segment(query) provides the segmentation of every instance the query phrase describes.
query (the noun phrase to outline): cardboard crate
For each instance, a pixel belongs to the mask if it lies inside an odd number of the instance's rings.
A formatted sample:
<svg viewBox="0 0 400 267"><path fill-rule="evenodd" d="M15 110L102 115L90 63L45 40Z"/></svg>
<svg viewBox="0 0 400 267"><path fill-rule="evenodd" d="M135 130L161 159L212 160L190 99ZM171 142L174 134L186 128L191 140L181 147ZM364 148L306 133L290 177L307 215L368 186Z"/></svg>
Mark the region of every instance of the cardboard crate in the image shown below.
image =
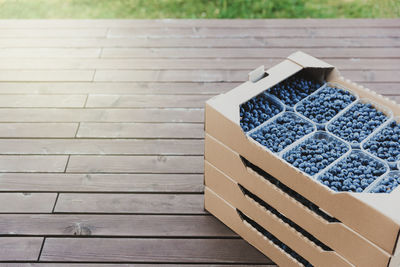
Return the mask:
<svg viewBox="0 0 400 267"><path fill-rule="evenodd" d="M316 78L335 83L354 92L361 98L368 98L380 105L387 107L392 110L394 116L400 116L400 107L394 102L367 89L343 79L336 68L326 63L301 52L296 52L281 63L267 70L265 75L258 70L250 75L250 80L230 91L210 99L206 104L205 119L205 129L207 133L220 141L251 163L265 171L295 191L350 228L377 245L388 253L394 255L398 254L400 250L397 245L400 228L400 213L397 209L397 205L400 201L400 190L395 190L389 194L376 194L340 192L335 192L294 167L257 143L246 135L240 127L240 121L239 108L241 104L256 96L276 84L301 70L305 69Z"/></svg>
<svg viewBox="0 0 400 267"><path fill-rule="evenodd" d="M262 227L274 235L280 240L293 249L300 255L315 266L354 266L336 252L324 246L318 246L313 240L309 239L299 231L297 227L292 227L293 224L286 218L281 218L276 215L272 207L267 204L262 203L248 192L246 194L243 188L223 173L209 163L205 161L205 185L231 205L246 214ZM386 265L369 265L372 266L388 266ZM363 266L368 266L364 264Z"/></svg>
<svg viewBox="0 0 400 267"><path fill-rule="evenodd" d="M266 175L262 175L255 170L245 164L241 159L239 155L209 135L206 135L205 185L209 187L226 201L238 208L244 205L242 202L249 202L242 196L247 195L241 189L245 189L275 209L284 216L292 221L343 257L356 266L389 266L390 262L395 262L394 257L342 223L330 218L320 210L310 209L307 205L307 201L303 198L296 198L291 195L286 186L281 183L277 184L277 180L272 177ZM400 257L396 255L396 259Z"/></svg>
<svg viewBox="0 0 400 267"><path fill-rule="evenodd" d="M246 220L242 216L236 208L232 206L221 198L206 186L204 195L205 199L205 209L216 216L221 221L253 246L266 255L273 261L280 266L305 266L295 259L288 253L274 243Z"/></svg>

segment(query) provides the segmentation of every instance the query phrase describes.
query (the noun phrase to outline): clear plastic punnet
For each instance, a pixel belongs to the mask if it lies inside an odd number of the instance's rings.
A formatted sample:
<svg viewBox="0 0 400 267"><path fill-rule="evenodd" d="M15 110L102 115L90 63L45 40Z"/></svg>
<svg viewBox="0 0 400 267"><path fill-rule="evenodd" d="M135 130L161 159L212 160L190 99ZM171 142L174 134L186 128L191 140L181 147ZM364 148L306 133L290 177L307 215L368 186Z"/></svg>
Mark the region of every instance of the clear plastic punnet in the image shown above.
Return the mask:
<svg viewBox="0 0 400 267"><path fill-rule="evenodd" d="M392 119L393 115L392 111L384 106L380 105L369 99L365 98L361 98L356 102L352 105L348 107L326 125L326 131L327 131L337 136L350 143L351 147L359 150L361 147L361 142L377 131L384 123ZM386 117L381 121L377 121L373 123L370 127L371 129L363 130L365 129L360 129L360 131L356 132L357 136L352 132L352 128L357 128L357 125L353 126L353 125L346 129L348 132L344 134L343 128L339 128L338 122L343 121L343 117L352 115L357 112L358 106L363 104L368 105L368 104L378 111L382 112ZM360 126L364 128L366 126L361 122L356 122L361 124Z"/></svg>
<svg viewBox="0 0 400 267"><path fill-rule="evenodd" d="M338 84L334 83L329 83L329 82L325 84L320 88L310 95L299 102L294 106L294 110L298 113L306 117L315 123L318 130L325 130L326 125L348 109L349 108L359 99L358 95L350 90ZM302 108L307 106L306 103L316 96L322 93L327 87L330 87L340 89L347 92L354 97L354 100L347 105L347 106L340 110L329 119L328 121L324 122L319 122L314 119L309 118L303 114L301 110Z"/></svg>
<svg viewBox="0 0 400 267"><path fill-rule="evenodd" d="M395 125L400 126L400 117L396 117L389 120L384 123L371 135L361 142L361 149L385 161L389 165L391 169L395 170L395 169L399 168L400 154L400 128L396 127L397 134L385 134L385 131L392 128L391 125ZM381 147L388 144L387 142L389 142L389 146L397 148L397 152L385 153L381 151ZM391 139L391 141L388 141L383 139L381 140L379 136L387 137ZM377 143L373 142L377 141Z"/></svg>
<svg viewBox="0 0 400 267"><path fill-rule="evenodd" d="M372 184L367 188L366 192L371 193L390 193L394 191L395 190L399 190L398 187L400 184L400 171L396 170L397 171L391 171L384 175L378 179Z"/></svg>
<svg viewBox="0 0 400 267"><path fill-rule="evenodd" d="M274 153L279 153L287 147L295 143L300 140L302 140L316 131L316 127L314 123L309 120L301 115L294 112L287 111L279 114L275 116L261 125L248 132L247 135L253 139L256 143L268 149ZM259 134L263 136L272 134L277 135L277 133L272 132L278 130L284 130L287 134L288 128L286 128L286 124L291 124L289 132L292 133L288 140L284 140L278 144L279 139L272 139L266 140L263 138L258 138ZM303 132L300 136L296 130L301 127L303 131L305 128L308 130ZM285 118L286 120L285 125L279 124L279 120ZM286 135L283 133L282 137ZM272 126L276 126L273 129Z"/></svg>
<svg viewBox="0 0 400 267"><path fill-rule="evenodd" d="M279 156L292 165L301 171L312 177L314 177L327 168L339 159L351 152L351 148L349 144L343 140L327 132L323 131L316 131L309 136L291 145L282 151ZM300 157L299 156L303 157L304 149L301 147L308 144L315 145L317 146L314 154L310 153L311 158L305 160L314 164L307 166L307 163L303 166L296 164L296 160ZM333 152L328 150L329 153L325 153L328 151L318 151L319 147L324 146L324 145L328 146L334 147L335 151L333 153L337 155L328 154ZM295 155L293 160L290 156L292 156ZM312 170L314 166L316 169ZM303 159L302 157L302 161L306 161ZM306 169L309 167L310 170Z"/></svg>
<svg viewBox="0 0 400 267"><path fill-rule="evenodd" d="M388 164L382 160L374 156L359 149L352 149L351 152L343 156L332 164L322 172L316 177L317 181L334 191L344 192L348 191L360 193L368 192L369 188L377 181L379 180L390 171ZM369 164L374 163L378 165L379 164L380 168L384 168L383 172L381 171L373 177L371 181L362 181L364 173L361 171L365 168L360 168L357 170L361 173L353 173L353 179L346 175L346 179L340 180L337 170L340 164L347 161L353 162L358 162L362 165L363 164ZM331 174L334 180L328 185L323 182L331 178L327 176ZM346 170L349 173L352 169L340 169L339 173L343 174L342 170ZM351 179L350 184L346 185L345 180L349 180L347 179ZM354 188L350 188L351 186L356 184L354 183L360 184ZM337 188L336 183L340 183L341 189ZM343 189L344 185L350 187L347 189ZM361 191L357 191L357 188L361 188ZM356 182L354 180L361 180ZM333 181L335 184L331 185ZM336 190L332 188L335 186ZM354 159L351 157L356 156Z"/></svg>
<svg viewBox="0 0 400 267"><path fill-rule="evenodd" d="M271 116L268 114L264 113L258 116L265 115L265 118L260 118L260 120L256 120L259 122L259 125L252 125L251 122L245 122L246 118L243 118L241 115L240 123L243 131L248 133L263 125L276 116L285 111L285 106L279 99L274 96L269 94L265 91L241 104L240 109L244 109L243 106L249 106L249 105L253 106L253 101L259 101L260 99L264 100L264 99L272 106L273 106L277 107L279 111L278 113ZM249 115L252 117L255 115L251 116L253 111L258 113L260 111L254 109L250 111L244 111L250 113ZM247 130L244 126L248 127L248 129Z"/></svg>

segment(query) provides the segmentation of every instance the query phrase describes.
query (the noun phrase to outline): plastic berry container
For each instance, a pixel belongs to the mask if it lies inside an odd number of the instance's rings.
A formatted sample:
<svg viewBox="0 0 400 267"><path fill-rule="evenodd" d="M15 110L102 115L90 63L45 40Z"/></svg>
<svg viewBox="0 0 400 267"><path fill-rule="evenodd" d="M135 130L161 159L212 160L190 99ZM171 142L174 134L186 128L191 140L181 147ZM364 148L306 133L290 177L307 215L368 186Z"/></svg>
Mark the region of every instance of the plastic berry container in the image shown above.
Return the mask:
<svg viewBox="0 0 400 267"><path fill-rule="evenodd" d="M361 98L341 112L330 121L326 126L326 130L332 134L337 136L348 142L354 149L360 149L362 141L369 137L369 136L373 134L383 125L388 121L392 119L393 115L391 110L367 98ZM354 135L349 137L343 136L343 129L339 129L339 134L335 133L334 132L336 126L335 123L340 120L346 115L350 113L356 112L358 110L354 110L358 104L368 104L372 105L372 107L378 111L382 112L386 117L386 118L371 130L364 133L365 137L361 139L354 140ZM358 122L361 123L363 122Z"/></svg>
<svg viewBox="0 0 400 267"><path fill-rule="evenodd" d="M347 155L351 152L351 148L349 144L343 140L327 132L323 131L317 131L306 137L291 145L282 151L279 155L281 158L301 171L312 177L315 177L325 169L332 165L336 161ZM321 165L319 167L317 162L314 167L318 169L311 172L307 171L307 169L300 166L296 166L295 162L292 163L289 156L294 155L295 157L299 155L302 146L313 142L318 144L319 142L327 144L333 144L335 148L337 148L342 145L341 152L334 156L330 156L322 150L320 154L313 154L312 157L321 160L319 156L323 157L322 161L325 160L325 155L330 157ZM312 162L312 159L303 159L301 160L307 164L307 162ZM299 158L297 157L294 161L295 161ZM311 165L310 169L313 167Z"/></svg>
<svg viewBox="0 0 400 267"><path fill-rule="evenodd" d="M253 100L257 100L257 98L261 97L265 99L271 106L275 106L279 109L278 113L270 117L269 117L267 113L266 119L261 119L261 121L259 121L260 125L253 125L256 126L246 131L244 127L243 129L242 123L244 123L242 118L240 115L240 123L242 130L246 133L248 133L252 131L260 126L264 124L269 120L282 113L285 111L285 106L279 99L274 96L269 94L265 91L261 93L245 102L244 102L239 106L241 110L242 106ZM257 109L252 109L254 110L248 111L250 113L255 112L253 111ZM249 123L248 123L246 124L251 124Z"/></svg>
<svg viewBox="0 0 400 267"><path fill-rule="evenodd" d="M331 173L332 170L337 167L340 162L345 161L353 155L356 155L360 163L364 160L368 162L368 163L375 162L385 168L385 172L376 177L373 181L364 181L368 184L361 192L357 191L358 193L362 193L367 192L373 185L390 171L388 164L382 160L374 156L359 149L352 149L351 152L343 156L337 160L327 168L319 174L316 178L317 181L323 185L326 186L335 192L346 192L349 190L334 190L329 186L323 183L324 178L327 179L326 177L327 173ZM360 174L355 174L356 179L360 180L360 184L363 178L356 175L365 175L365 173ZM353 193L356 193L354 190ZM348 170L350 169L345 169Z"/></svg>
<svg viewBox="0 0 400 267"><path fill-rule="evenodd" d="M357 102L359 98L357 94L346 88L338 84L328 82L330 83L326 83L317 90L311 94L307 97L298 102L294 107L294 110L298 113L309 119L315 123L318 130L325 130L327 124L328 124L337 117L348 109ZM347 92L352 96L354 97L354 100L351 102L345 107L339 111L328 120L329 121L323 122L319 122L306 116L301 112L301 108L306 105L307 101L309 101L317 95L322 93L323 90L328 87L332 87L333 88L340 89Z"/></svg>
<svg viewBox="0 0 400 267"><path fill-rule="evenodd" d="M371 193L384 193L388 194L393 192L393 191L397 189L400 184L400 171L396 170L397 171L391 171L381 177L372 184L367 188L366 192Z"/></svg>
<svg viewBox="0 0 400 267"><path fill-rule="evenodd" d="M293 113L295 112L285 111L275 116L258 127L254 129L247 133L251 140L263 147L271 151L271 152L279 154L279 152L283 151L284 149L292 144L296 143L298 141L308 137L316 131L316 127L314 123L299 114ZM279 124L276 122L283 117L289 118L294 125L298 126L301 122L308 127L310 132L303 135L294 140L287 144L283 144L281 149L276 150L272 149L265 139L264 139L266 143L264 144L261 143L259 139L257 142L257 136L255 139L253 135L264 130L264 129L273 124L277 124L279 128ZM289 131L285 126L282 130L286 133Z"/></svg>
<svg viewBox="0 0 400 267"><path fill-rule="evenodd" d="M389 128L392 123L396 123L399 124L400 122L400 117L396 117L394 118L389 120L384 123L377 129L376 129L374 133L369 136L361 142L361 149L365 151L370 154L375 156L386 162L392 170L395 170L396 168L400 168L399 162L400 160L400 153L398 154L394 160L389 160L378 155L376 155L376 152L369 149L368 148L368 143L371 141L375 141L378 136L386 129ZM395 139L393 142L398 143L398 144L400 148L400 133L398 138L395 137Z"/></svg>
<svg viewBox="0 0 400 267"><path fill-rule="evenodd" d="M400 160L397 165L397 170L400 170Z"/></svg>
<svg viewBox="0 0 400 267"><path fill-rule="evenodd" d="M294 106L305 98L313 93L323 86L326 82L321 79L317 79L309 74L307 74L303 71L301 71L296 73L282 81L269 88L267 92L272 95L278 98L286 107L286 111L294 111ZM281 87L287 85L288 82L292 88L285 88L286 92L291 91L296 91L298 95L299 100L295 99L289 99L290 104L280 97L286 98L283 95L278 96L276 92L278 89L282 94ZM290 84L291 81L296 78L301 80L301 79L308 83L312 84L306 84L307 88L297 87L293 89L293 84ZM305 96L300 96L301 93Z"/></svg>

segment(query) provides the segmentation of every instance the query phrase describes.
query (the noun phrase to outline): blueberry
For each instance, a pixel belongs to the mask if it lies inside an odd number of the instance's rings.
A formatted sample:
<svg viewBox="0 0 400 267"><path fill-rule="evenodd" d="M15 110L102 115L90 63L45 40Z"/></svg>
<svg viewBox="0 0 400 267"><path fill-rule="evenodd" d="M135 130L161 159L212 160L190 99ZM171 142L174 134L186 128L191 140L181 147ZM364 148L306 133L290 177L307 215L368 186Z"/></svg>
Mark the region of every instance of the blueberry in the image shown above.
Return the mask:
<svg viewBox="0 0 400 267"><path fill-rule="evenodd" d="M295 74L276 85L269 90L269 93L276 96L278 98L284 103L289 106L292 107L298 102L312 93L322 86L319 82L308 78L303 71Z"/></svg>
<svg viewBox="0 0 400 267"><path fill-rule="evenodd" d="M296 110L316 123L326 123L347 106L353 102L356 98L347 91L340 89L332 87L327 86L319 91L318 92L299 104ZM348 96L345 99L344 96Z"/></svg>
<svg viewBox="0 0 400 267"><path fill-rule="evenodd" d="M398 138L398 132L400 132L400 125L394 121L386 126L382 129L374 136L363 145L363 148L372 154L384 160L391 162L400 160L400 141ZM396 139L393 138L395 135Z"/></svg>
<svg viewBox="0 0 400 267"><path fill-rule="evenodd" d="M380 181L377 185L372 188L371 192L374 193L389 193L393 191L400 183L400 172L396 171L388 174L388 177L385 178Z"/></svg>
<svg viewBox="0 0 400 267"><path fill-rule="evenodd" d="M265 92L264 92L244 103L240 107L240 124L243 130L243 131L247 132L256 127L277 114L282 111L282 108L277 104L271 101L270 96Z"/></svg>
<svg viewBox="0 0 400 267"><path fill-rule="evenodd" d="M363 140L369 135L378 127L384 122L388 119L384 113L374 108L371 104L361 103L357 103L337 119L330 124L329 123L328 129L329 131L347 141L353 143L359 143Z"/></svg>
<svg viewBox="0 0 400 267"><path fill-rule="evenodd" d="M348 147L342 142L335 139L331 140L327 138L315 138L319 133L310 137L283 155L283 158L288 162L288 158L293 159L296 161L299 161L298 168L303 171L312 176L318 173L328 165L348 151ZM324 161L324 164L321 163Z"/></svg>
<svg viewBox="0 0 400 267"><path fill-rule="evenodd" d="M302 137L310 133L314 130L312 123L291 112L285 112L274 121L265 125L258 129L254 132L249 135L258 142L269 149L274 152L279 152ZM288 159L291 164L295 161L294 157L291 157Z"/></svg>
<svg viewBox="0 0 400 267"><path fill-rule="evenodd" d="M359 150L354 150L351 154L338 162L330 169L325 173L321 175L318 179L322 184L326 185L332 189L332 182L329 186L324 181L330 181L332 175L338 178L337 184L335 184L336 191L363 192L369 185L386 172L387 168L384 164ZM344 180L340 180L340 176L344 178Z"/></svg>

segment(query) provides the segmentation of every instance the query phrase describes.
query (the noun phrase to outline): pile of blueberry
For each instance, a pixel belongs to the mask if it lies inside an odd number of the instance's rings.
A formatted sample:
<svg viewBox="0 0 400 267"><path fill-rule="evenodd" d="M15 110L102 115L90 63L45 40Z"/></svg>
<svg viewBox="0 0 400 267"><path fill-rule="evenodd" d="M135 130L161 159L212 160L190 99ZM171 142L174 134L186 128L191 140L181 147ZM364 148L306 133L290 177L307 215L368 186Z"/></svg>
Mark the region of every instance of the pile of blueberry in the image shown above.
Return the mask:
<svg viewBox="0 0 400 267"><path fill-rule="evenodd" d="M390 173L392 174L382 179L371 191L373 193L389 193L393 191L400 183L400 173L396 172L397 173Z"/></svg>
<svg viewBox="0 0 400 267"><path fill-rule="evenodd" d="M311 136L311 137L293 149L284 154L283 158L288 162L306 173L312 176L319 172L348 151L349 149L344 143L335 139L325 138L316 138L315 136Z"/></svg>
<svg viewBox="0 0 400 267"><path fill-rule="evenodd" d="M327 123L331 119L338 113L350 104L357 98L347 91L340 89L332 87L327 86L315 94L306 99L302 102L296 108L297 111L308 118L317 123Z"/></svg>
<svg viewBox="0 0 400 267"><path fill-rule="evenodd" d="M294 75L281 82L270 89L269 92L274 95L278 98L285 104L292 107L298 102L312 93L323 85L317 81L308 79L304 77L304 74L300 72L300 73Z"/></svg>
<svg viewBox="0 0 400 267"><path fill-rule="evenodd" d="M318 178L318 180L335 191L362 192L373 182L387 171L387 167L381 162L373 158L358 150L354 150L349 156L341 160Z"/></svg>
<svg viewBox="0 0 400 267"><path fill-rule="evenodd" d="M329 123L328 130L331 132L345 140L352 143L359 143L363 140L369 135L379 126L388 119L384 113L378 110L372 105L368 103L357 103L337 119L330 124Z"/></svg>
<svg viewBox="0 0 400 267"><path fill-rule="evenodd" d="M240 108L240 124L244 132L246 132L258 126L267 120L271 118L283 110L278 104L271 102L267 94L264 92L257 96L242 104Z"/></svg>
<svg viewBox="0 0 400 267"><path fill-rule="evenodd" d="M381 130L373 137L363 145L363 148L374 155L389 162L392 162L400 160L400 125L394 121L388 125Z"/></svg>
<svg viewBox="0 0 400 267"><path fill-rule="evenodd" d="M312 132L314 128L312 123L291 112L286 112L282 114L284 115L277 117L273 122L268 124L253 132L250 136L259 143L274 152L279 152L302 137Z"/></svg>
<svg viewBox="0 0 400 267"><path fill-rule="evenodd" d="M257 223L244 214L242 212L238 211L243 220L250 224L250 225L260 233L270 240L277 246L290 255L295 259L306 267L312 267L313 265L289 247L286 245L272 234L265 229Z"/></svg>

